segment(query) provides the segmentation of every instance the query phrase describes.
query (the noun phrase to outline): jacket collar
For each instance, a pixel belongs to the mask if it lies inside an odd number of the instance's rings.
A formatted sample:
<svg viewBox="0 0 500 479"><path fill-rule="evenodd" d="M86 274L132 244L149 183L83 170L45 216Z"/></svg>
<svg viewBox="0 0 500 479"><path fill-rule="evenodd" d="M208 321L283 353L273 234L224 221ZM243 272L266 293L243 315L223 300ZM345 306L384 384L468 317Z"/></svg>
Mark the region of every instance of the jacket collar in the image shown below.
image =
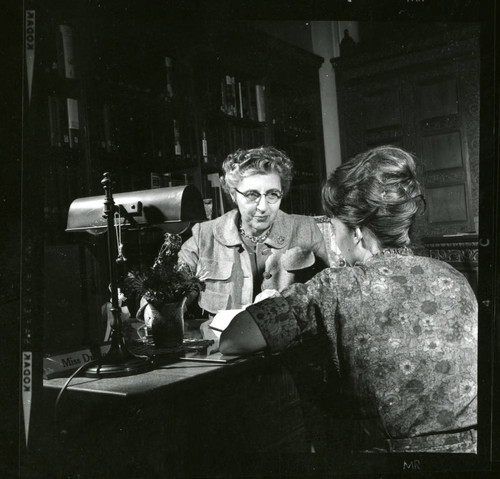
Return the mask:
<svg viewBox="0 0 500 479"><path fill-rule="evenodd" d="M264 243L274 248L282 248L289 244L291 240L292 227L291 223L291 219L288 214L284 213L283 211L279 210L274 223L271 229L271 231L268 237Z"/></svg>
<svg viewBox="0 0 500 479"><path fill-rule="evenodd" d="M225 246L234 246L242 244L242 240L239 234L238 228L239 214L238 209L234 209L215 220L214 231L214 238Z"/></svg>
<svg viewBox="0 0 500 479"><path fill-rule="evenodd" d="M214 235L215 239L226 246L232 246L241 245L243 242L239 233L238 224L240 215L238 209L234 209L215 220ZM264 243L275 248L283 248L290 242L292 229L289 215L279 210L269 235Z"/></svg>

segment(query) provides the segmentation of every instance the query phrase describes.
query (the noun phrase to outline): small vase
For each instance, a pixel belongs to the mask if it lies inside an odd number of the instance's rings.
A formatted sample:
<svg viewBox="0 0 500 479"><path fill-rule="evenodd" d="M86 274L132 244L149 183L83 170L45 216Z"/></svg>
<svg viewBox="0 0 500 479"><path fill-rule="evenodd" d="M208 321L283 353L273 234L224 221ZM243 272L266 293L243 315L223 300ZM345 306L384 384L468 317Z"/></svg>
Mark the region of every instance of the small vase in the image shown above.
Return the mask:
<svg viewBox="0 0 500 479"><path fill-rule="evenodd" d="M178 302L165 304L159 309L149 303L140 308L137 314L137 318L144 320L146 326L152 335L155 347L162 348L169 348L178 347L183 344L184 330L184 309L186 298L184 298Z"/></svg>

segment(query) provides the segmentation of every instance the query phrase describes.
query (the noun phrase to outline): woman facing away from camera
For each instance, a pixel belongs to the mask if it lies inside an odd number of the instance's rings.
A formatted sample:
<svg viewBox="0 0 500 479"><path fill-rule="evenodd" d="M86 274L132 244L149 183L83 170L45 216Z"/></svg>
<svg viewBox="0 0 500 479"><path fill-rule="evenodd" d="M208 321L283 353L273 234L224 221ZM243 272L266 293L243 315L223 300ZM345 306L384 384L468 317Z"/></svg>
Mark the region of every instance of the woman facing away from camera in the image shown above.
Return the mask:
<svg viewBox="0 0 500 479"><path fill-rule="evenodd" d="M353 436L344 440L356 451L388 452L476 452L477 398L477 300L465 277L448 264L432 258L414 256L409 246L409 231L423 201L412 155L396 147L382 146L362 153L338 167L325 184L322 192L324 208L335 227L337 242L350 267L326 269L304 284L293 284L274 297L252 305L236 316L221 336L220 350L225 354L244 353L260 350L276 352L298 344L313 335L326 335L329 346L329 356L341 382L345 403L354 406Z"/></svg>
<svg viewBox="0 0 500 479"><path fill-rule="evenodd" d="M261 147L247 150L238 150L227 157L223 164L222 187L237 207L217 219L197 224L193 227L192 235L182 246L179 256L179 261L188 265L193 272L205 281L206 289L199 294L198 303L202 310L214 314L221 310L242 308L252 303L257 295L264 289L280 290L298 281L307 281L317 272L328 266L328 255L323 237L313 218L306 216L287 214L280 209L281 200L289 191L292 179L293 164L285 153L272 147Z"/></svg>

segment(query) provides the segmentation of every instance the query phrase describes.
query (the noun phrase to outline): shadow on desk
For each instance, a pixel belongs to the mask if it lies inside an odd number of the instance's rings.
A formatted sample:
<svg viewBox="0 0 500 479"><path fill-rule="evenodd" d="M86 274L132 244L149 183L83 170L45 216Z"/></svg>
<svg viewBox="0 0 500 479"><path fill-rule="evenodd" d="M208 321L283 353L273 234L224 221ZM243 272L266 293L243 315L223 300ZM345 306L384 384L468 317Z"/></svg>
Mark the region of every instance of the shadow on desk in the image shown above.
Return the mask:
<svg viewBox="0 0 500 479"><path fill-rule="evenodd" d="M256 356L225 364L216 364L179 361L150 372L130 377L98 379L77 377L73 380L58 406L57 423L51 418L55 397L65 382L63 378L44 381L44 399L47 416L44 440L40 447L41 470L50 470L54 477L76 478L91 477L95 479L113 477L138 478L169 477L209 477L229 473L232 477L247 476L249 471L261 469L271 474L283 465L280 458L285 456L298 457L311 451L299 394L292 375L280 357Z"/></svg>

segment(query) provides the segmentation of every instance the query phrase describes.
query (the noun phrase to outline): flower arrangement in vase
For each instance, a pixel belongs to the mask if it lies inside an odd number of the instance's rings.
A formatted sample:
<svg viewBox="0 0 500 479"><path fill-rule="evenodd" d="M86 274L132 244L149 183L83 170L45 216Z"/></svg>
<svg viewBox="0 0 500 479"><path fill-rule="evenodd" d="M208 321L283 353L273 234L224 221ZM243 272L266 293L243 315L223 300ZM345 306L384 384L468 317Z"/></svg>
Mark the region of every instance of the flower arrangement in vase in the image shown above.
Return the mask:
<svg viewBox="0 0 500 479"><path fill-rule="evenodd" d="M184 329L184 309L187 297L191 294L203 291L205 287L204 281L193 274L188 266L178 262L178 256L182 243L182 238L175 234L165 233L163 243L152 267L142 270L131 270L125 277L123 283L125 294L134 293L142 298L140 307L136 314L136 318L144 321L148 332L152 335L155 347L174 347L182 345Z"/></svg>

